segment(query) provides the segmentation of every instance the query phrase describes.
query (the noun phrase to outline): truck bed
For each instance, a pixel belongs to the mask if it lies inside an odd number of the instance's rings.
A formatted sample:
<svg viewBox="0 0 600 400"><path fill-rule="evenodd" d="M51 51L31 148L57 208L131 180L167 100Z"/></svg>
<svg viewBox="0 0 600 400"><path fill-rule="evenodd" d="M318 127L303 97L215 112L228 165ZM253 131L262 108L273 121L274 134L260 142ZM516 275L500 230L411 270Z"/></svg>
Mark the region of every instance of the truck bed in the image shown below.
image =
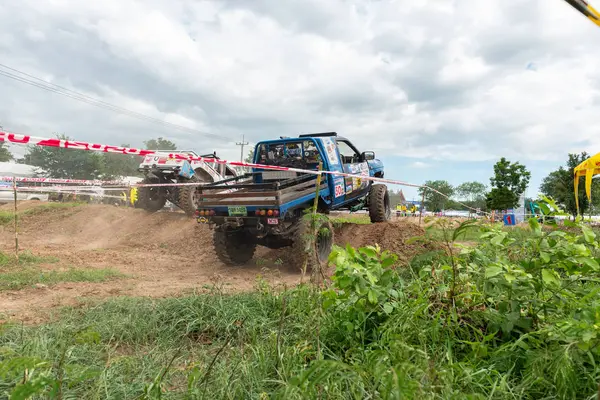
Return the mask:
<svg viewBox="0 0 600 400"><path fill-rule="evenodd" d="M262 183L256 183L249 179L259 172L246 174L238 177L202 186L199 195L200 199L199 203L200 207L254 206L269 206L278 207L308 196L313 198L316 193L316 175L307 174L292 178ZM320 190L325 191L328 189L325 179L321 184ZM240 181L240 183L231 183L232 180Z"/></svg>

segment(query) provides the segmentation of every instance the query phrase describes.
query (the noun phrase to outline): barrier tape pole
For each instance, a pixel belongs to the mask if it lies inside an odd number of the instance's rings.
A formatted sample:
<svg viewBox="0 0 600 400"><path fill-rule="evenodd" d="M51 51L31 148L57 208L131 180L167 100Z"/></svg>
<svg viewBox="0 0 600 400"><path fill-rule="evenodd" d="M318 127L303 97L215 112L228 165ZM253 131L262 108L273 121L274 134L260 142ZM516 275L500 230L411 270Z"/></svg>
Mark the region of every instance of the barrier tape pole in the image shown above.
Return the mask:
<svg viewBox="0 0 600 400"><path fill-rule="evenodd" d="M17 195L17 191L16 178L13 177L13 184L14 206L14 220L15 242L15 255L17 262L19 261L19 257L18 236L18 216Z"/></svg>
<svg viewBox="0 0 600 400"><path fill-rule="evenodd" d="M363 175L351 174L334 171L321 171L307 170L290 167L282 167L276 166L225 160L208 157L195 156L178 153L161 153L151 150L147 150L118 146L114 146L77 141L66 140L55 138L46 138L0 131L0 142L3 141L15 144L24 145L35 145L49 147L65 148L108 153L118 153L128 155L133 155L144 156L162 154L160 155L180 161L197 161L211 163L263 169L304 173L316 175L327 174L335 176L350 177L356 177L375 182L386 183L418 188L426 188L449 199L450 197L430 187L406 182ZM462 206L472 210L476 209L459 202ZM162 184L167 186L172 184Z"/></svg>
<svg viewBox="0 0 600 400"><path fill-rule="evenodd" d="M425 197L425 193L427 189L424 189L422 194L422 198L420 210L419 219L419 227L421 224L422 216L423 212Z"/></svg>

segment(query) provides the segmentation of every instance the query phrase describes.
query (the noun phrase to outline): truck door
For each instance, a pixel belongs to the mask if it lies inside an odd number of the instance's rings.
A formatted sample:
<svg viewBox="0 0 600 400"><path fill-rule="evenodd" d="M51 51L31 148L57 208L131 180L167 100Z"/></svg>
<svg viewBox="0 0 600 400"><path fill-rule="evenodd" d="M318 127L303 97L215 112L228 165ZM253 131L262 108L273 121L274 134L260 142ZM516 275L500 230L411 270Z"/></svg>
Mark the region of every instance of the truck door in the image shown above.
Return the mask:
<svg viewBox="0 0 600 400"><path fill-rule="evenodd" d="M361 155L355 147L349 142L343 139L336 139L338 149L344 172L351 174L356 174L365 176L369 176L369 167L367 161L361 161ZM345 177L345 199L348 200L365 194L365 193L369 188L369 181L359 178L353 177L355 178Z"/></svg>

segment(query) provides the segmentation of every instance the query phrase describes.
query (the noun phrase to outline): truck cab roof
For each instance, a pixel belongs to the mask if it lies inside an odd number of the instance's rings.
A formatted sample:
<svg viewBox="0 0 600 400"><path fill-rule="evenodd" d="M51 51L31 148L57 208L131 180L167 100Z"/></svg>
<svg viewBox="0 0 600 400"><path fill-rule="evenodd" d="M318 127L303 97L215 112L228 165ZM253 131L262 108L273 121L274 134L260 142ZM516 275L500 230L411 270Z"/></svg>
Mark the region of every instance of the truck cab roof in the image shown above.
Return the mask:
<svg viewBox="0 0 600 400"><path fill-rule="evenodd" d="M330 137L334 137L337 139L344 140L348 140L347 138L340 136L339 136L337 132L323 132L319 133L313 133L301 134L297 137L301 139L306 138L317 138ZM280 140L284 140L295 139L295 138L284 136L280 136Z"/></svg>

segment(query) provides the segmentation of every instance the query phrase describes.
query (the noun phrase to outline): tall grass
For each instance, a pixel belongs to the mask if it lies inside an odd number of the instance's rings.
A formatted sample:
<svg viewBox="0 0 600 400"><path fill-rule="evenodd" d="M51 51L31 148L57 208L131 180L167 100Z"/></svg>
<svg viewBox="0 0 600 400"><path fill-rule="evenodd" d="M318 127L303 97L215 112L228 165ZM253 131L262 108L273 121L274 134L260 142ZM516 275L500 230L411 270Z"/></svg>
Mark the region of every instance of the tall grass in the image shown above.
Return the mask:
<svg viewBox="0 0 600 400"><path fill-rule="evenodd" d="M447 253L414 260L409 269L393 269L396 258L375 247L335 249L331 261L337 266L331 287L323 291L307 285L279 292L261 282L256 292L226 295L218 291L174 299L161 300L121 298L85 308L65 309L59 321L36 327L6 326L0 337L0 390L7 394L32 392L54 398L279 399L327 398L332 399L595 399L600 381L600 310L599 241L588 228L580 228L580 233L545 232L534 224L525 238L517 240L500 227L484 227L478 246L458 250L453 245L470 226L436 226L445 233Z"/></svg>

